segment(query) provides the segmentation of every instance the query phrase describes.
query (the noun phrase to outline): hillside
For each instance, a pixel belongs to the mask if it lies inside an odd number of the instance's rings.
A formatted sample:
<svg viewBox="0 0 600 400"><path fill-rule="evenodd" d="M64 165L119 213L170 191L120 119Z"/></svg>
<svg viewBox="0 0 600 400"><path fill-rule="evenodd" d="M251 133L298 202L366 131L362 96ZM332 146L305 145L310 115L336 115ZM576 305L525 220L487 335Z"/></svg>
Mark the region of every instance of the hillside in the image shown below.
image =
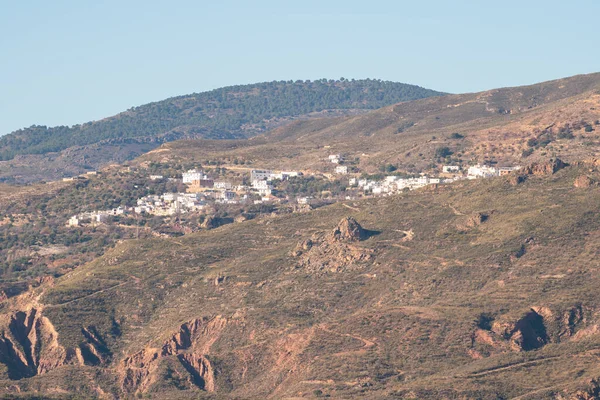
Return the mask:
<svg viewBox="0 0 600 400"><path fill-rule="evenodd" d="M312 81L284 81L234 86L169 99L132 108L113 117L70 127L62 126L56 127L34 126L16 131L0 138L0 160L13 162L0 164L0 177L25 181L54 178L65 175L70 175L97 168L110 162L120 162L132 158L157 146L161 143L184 138L204 138L223 139L251 137L297 118L310 118L352 114L393 104L442 94L437 92L412 85L376 80L323 80ZM38 170L43 164L46 168L43 173Z"/></svg>
<svg viewBox="0 0 600 400"><path fill-rule="evenodd" d="M599 196L599 162L569 166L553 174L550 168L534 167L519 180L503 177L481 181L464 181L390 197L336 204L305 213L263 218L169 239L161 238L124 241L97 259L56 280L46 279L37 287L2 302L0 346L2 393L17 396L38 393L57 398L124 398L139 393L139 397L169 399L196 398L476 398L480 399L519 398L590 399L598 392L600 306L597 253L600 248ZM573 186L585 174L593 184Z"/></svg>
<svg viewBox="0 0 600 400"><path fill-rule="evenodd" d="M123 165L112 165L70 181L18 185L0 184L0 398L215 398L303 398L522 399L587 400L600 398L600 304L597 255L600 248L600 136L600 73L521 87L422 99L388 106L362 114L300 119L248 139L188 139L166 143ZM410 191L408 187L377 194L349 182L351 177L367 180L442 178L445 164L461 165L462 170ZM304 175L272 179L270 193L265 195L250 182L250 168L302 171ZM476 163L524 167L505 176L468 180L466 168ZM209 188L182 184L182 173L193 168L202 169ZM197 210L161 200L166 195L194 200ZM351 169L349 174L335 173L329 154L342 154L341 165ZM28 157L47 157L51 155L27 155L6 162L27 164ZM105 143L80 147L100 152ZM233 202L222 201L227 191L233 193ZM70 147L55 159L77 152ZM135 212L135 206L154 207Z"/></svg>
<svg viewBox="0 0 600 400"><path fill-rule="evenodd" d="M141 157L139 161L167 162L171 160L202 162L206 160L219 160L227 166L234 160L243 160L251 166L286 169L331 171L333 167L326 160L328 154L341 153L363 172L374 173L382 166L392 164L399 170L413 173L437 170L442 163L468 165L480 162L518 165L549 157L560 157L567 160L578 160L596 156L600 147L600 73L578 76L522 87L506 88L471 94L449 95L419 100L381 108L362 115L293 122L245 142L186 141L169 143L157 150ZM446 157L439 157L436 152L446 147L451 154Z"/></svg>

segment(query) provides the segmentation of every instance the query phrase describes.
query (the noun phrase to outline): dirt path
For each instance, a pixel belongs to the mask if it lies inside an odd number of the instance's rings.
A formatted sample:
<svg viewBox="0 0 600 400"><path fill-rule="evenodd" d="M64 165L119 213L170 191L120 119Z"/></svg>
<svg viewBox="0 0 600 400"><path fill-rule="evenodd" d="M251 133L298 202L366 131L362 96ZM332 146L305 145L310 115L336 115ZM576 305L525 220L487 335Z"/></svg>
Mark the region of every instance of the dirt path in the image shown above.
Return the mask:
<svg viewBox="0 0 600 400"><path fill-rule="evenodd" d="M343 206L352 210L356 211L360 211L360 209L350 206L344 203L342 203Z"/></svg>
<svg viewBox="0 0 600 400"><path fill-rule="evenodd" d="M549 361L560 358L560 356L554 356L550 357L544 358L528 361L518 362L512 364L504 365L487 369L482 371L469 374L465 377L470 378L479 377L499 372L501 372L517 368L522 367L530 366Z"/></svg>
<svg viewBox="0 0 600 400"><path fill-rule="evenodd" d="M548 387L547 387L535 390L516 397L512 398L512 400L520 400L525 399L530 396L533 395L537 394L541 392L547 391L555 388L555 386L550 386Z"/></svg>
<svg viewBox="0 0 600 400"><path fill-rule="evenodd" d="M122 286L133 281L129 280L131 281L126 281L112 286L92 293L84 296L78 297L76 298L63 303L47 305L46 304L45 308L62 307L62 306L70 304L77 301L91 297L100 293L102 293Z"/></svg>
<svg viewBox="0 0 600 400"><path fill-rule="evenodd" d="M448 207L452 210L455 215L464 216L465 214L459 211L453 206L449 204L448 203Z"/></svg>
<svg viewBox="0 0 600 400"><path fill-rule="evenodd" d="M334 334L335 335L349 337L359 341L363 342L365 348L371 347L376 345L376 343L367 339L355 335L343 333L336 332L329 329L324 326L326 325L321 324L318 328L328 333Z"/></svg>

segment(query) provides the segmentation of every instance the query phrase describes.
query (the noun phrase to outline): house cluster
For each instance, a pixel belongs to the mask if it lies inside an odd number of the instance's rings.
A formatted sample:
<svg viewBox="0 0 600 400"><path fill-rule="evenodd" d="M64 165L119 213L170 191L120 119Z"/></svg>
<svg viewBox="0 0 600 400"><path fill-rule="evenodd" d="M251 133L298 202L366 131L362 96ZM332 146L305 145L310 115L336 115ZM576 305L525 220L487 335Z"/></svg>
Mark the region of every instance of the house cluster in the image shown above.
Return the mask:
<svg viewBox="0 0 600 400"><path fill-rule="evenodd" d="M119 207L111 210L99 211L86 212L75 215L70 218L67 223L68 226L74 227L86 224L93 224L91 225L106 223L108 219L112 216L124 215L128 211L123 207Z"/></svg>
<svg viewBox="0 0 600 400"><path fill-rule="evenodd" d="M269 196L271 196L273 188L272 181L277 180L286 180L292 177L297 177L302 175L302 173L295 171L286 171L276 172L268 170L253 169L250 177L251 185L251 189L253 190L263 197L263 200Z"/></svg>
<svg viewBox="0 0 600 400"><path fill-rule="evenodd" d="M137 214L145 213L153 215L166 216L202 210L206 205L206 200L200 193L165 193L161 195L152 195L143 197L137 200L137 205L130 210Z"/></svg>
<svg viewBox="0 0 600 400"><path fill-rule="evenodd" d="M188 192L194 193L198 193L205 197L207 201L211 200L217 203L229 203L234 204L239 202L243 202L253 199L254 203L259 203L276 200L272 195L274 180L286 180L292 177L297 177L303 174L296 171L275 171L259 169L254 169L250 171L250 185L235 185L230 182L224 181L216 181L211 178L202 171L193 169L182 174L182 180L184 184L188 185Z"/></svg>
<svg viewBox="0 0 600 400"><path fill-rule="evenodd" d="M369 192L374 195L393 194L407 189L411 190L433 184L437 184L450 182L456 180L455 178L443 179L430 177L423 175L416 178L402 178L398 176L387 176L382 180L376 180L352 178L349 181L349 186L356 187L365 192Z"/></svg>
<svg viewBox="0 0 600 400"><path fill-rule="evenodd" d="M350 173L349 169L347 165L340 165L343 164L344 160L343 156L340 154L332 154L328 156L328 161L334 164L338 164L335 168L335 173L337 174L344 175Z"/></svg>
<svg viewBox="0 0 600 400"><path fill-rule="evenodd" d="M406 189L411 190L429 185L449 183L459 180L466 179L488 178L506 175L521 168L520 166L508 167L499 167L499 168L478 164L467 169L466 175L462 175L460 166L446 165L442 167L443 177L429 177L425 175L411 178L402 178L398 176L388 176L381 180L375 180L352 178L348 181L351 187L356 187L365 192L371 193L374 195L385 195L397 193Z"/></svg>

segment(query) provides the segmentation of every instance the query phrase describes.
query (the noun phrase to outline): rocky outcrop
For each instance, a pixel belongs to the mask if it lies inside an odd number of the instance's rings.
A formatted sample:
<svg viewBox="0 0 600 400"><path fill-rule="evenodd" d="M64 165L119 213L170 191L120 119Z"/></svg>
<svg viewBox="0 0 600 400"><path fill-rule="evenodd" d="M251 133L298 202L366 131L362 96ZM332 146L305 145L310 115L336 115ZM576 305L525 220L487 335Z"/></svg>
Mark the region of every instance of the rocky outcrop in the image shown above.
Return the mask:
<svg viewBox="0 0 600 400"><path fill-rule="evenodd" d="M478 356L482 354L489 355L509 351L528 351L540 348L549 343L558 343L566 341L576 341L600 333L600 325L593 316L592 310L585 308L580 304L576 304L571 307L559 311L540 306L535 306L518 319L514 320L503 318L495 319L487 314L482 314L478 320L477 325L471 336L472 345L470 350Z"/></svg>
<svg viewBox="0 0 600 400"><path fill-rule="evenodd" d="M544 162L537 162L530 164L522 169L521 169L508 175L507 182L514 186L518 185L526 181L528 176L545 176L552 175L569 165L557 158L557 159Z"/></svg>
<svg viewBox="0 0 600 400"><path fill-rule="evenodd" d="M214 229L226 224L233 223L235 219L231 218L225 218L214 216L207 216L206 218L201 225L201 228L206 229Z"/></svg>
<svg viewBox="0 0 600 400"><path fill-rule="evenodd" d="M484 212L476 212L461 219L457 224L457 229L463 231L467 231L477 227L481 225L487 221L490 217L490 213Z"/></svg>
<svg viewBox="0 0 600 400"><path fill-rule="evenodd" d="M471 336L472 348L476 348L476 345L483 345L488 346L487 352L490 354L494 353L510 351L530 351L541 347L550 342L550 338L546 326L546 320L553 316L547 308L533 308L516 321L502 320L495 320L491 317L484 320L480 319L474 332Z"/></svg>
<svg viewBox="0 0 600 400"><path fill-rule="evenodd" d="M329 239L333 241L350 241L348 242L358 241L366 239L368 235L367 231L363 229L361 225L352 217L348 217L341 220L335 229L329 234Z"/></svg>
<svg viewBox="0 0 600 400"><path fill-rule="evenodd" d="M519 173L526 175L531 175L540 176L551 175L566 167L568 165L558 158L547 162L533 163L523 168Z"/></svg>
<svg viewBox="0 0 600 400"><path fill-rule="evenodd" d="M298 259L295 268L314 273L342 272L344 271L362 268L367 261L371 260L374 256L374 251L364 247L354 244L369 237L369 231L365 230L354 218L349 217L341 220L335 228L330 232L324 235L315 235L311 238L300 241L290 253L291 256Z"/></svg>
<svg viewBox="0 0 600 400"><path fill-rule="evenodd" d="M216 390L215 377L217 373L209 358L210 348L218 338L227 324L227 320L219 315L213 318L196 319L180 325L179 331L175 333L158 348L148 347L124 359L119 367L121 378L121 385L124 391L130 393L147 391L158 378L157 373L160 364L166 357L175 357L189 374L189 382L200 389L212 392Z"/></svg>
<svg viewBox="0 0 600 400"><path fill-rule="evenodd" d="M255 218L255 214L247 213L243 213L241 214L240 214L234 218L234 222L239 223L254 219Z"/></svg>
<svg viewBox="0 0 600 400"><path fill-rule="evenodd" d="M594 181L589 177L584 175L583 176L579 176L574 182L574 186L577 188L587 188L593 185Z"/></svg>
<svg viewBox="0 0 600 400"><path fill-rule="evenodd" d="M526 178L524 175L516 174L517 173L513 173L508 176L508 183L514 186L518 185L524 182L525 182Z"/></svg>
<svg viewBox="0 0 600 400"><path fill-rule="evenodd" d="M219 219L216 217L212 216L208 216L201 224L201 228L206 229L213 229L218 227L221 225Z"/></svg>
<svg viewBox="0 0 600 400"><path fill-rule="evenodd" d="M558 398L573 400L596 400L600 399L600 378L594 378L589 380L587 384L587 388L579 390L572 395L565 398L561 396Z"/></svg>

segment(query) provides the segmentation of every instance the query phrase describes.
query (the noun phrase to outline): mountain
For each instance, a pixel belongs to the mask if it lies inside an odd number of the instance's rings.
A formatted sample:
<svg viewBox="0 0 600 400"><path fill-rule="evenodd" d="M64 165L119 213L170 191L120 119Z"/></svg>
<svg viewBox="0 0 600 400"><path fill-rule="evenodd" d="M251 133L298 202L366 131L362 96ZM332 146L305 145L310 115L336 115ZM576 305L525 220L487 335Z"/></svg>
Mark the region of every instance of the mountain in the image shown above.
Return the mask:
<svg viewBox="0 0 600 400"><path fill-rule="evenodd" d="M328 154L341 153L356 167L367 173L377 173L384 165L392 165L399 170L411 173L436 171L442 163L467 165L479 162L520 165L552 156L575 160L594 157L599 146L598 133L600 126L600 73L572 77L528 86L498 89L477 93L440 96L388 106L362 115L292 122L248 141L185 141L169 143L159 149L141 157L142 161L170 161L202 162L210 159L232 167L231 161L238 160L257 167L325 171L332 171L333 167L327 160ZM438 152L446 147L450 154L446 157L438 157Z"/></svg>
<svg viewBox="0 0 600 400"><path fill-rule="evenodd" d="M55 280L47 279L19 295L3 301L0 340L2 393L45 394L52 398L88 397L109 398L149 397L164 399L207 398L477 398L482 399L515 398L590 399L597 393L600 310L597 252L600 247L598 185L573 186L581 175L600 182L600 163L583 163L556 170L542 165L525 172L524 181L503 177L482 181L467 181L390 197L335 204L309 212L260 218L171 239L157 238L124 241L95 260Z"/></svg>
<svg viewBox="0 0 600 400"><path fill-rule="evenodd" d="M378 80L323 80L312 81L285 81L233 86L206 92L177 97L133 108L110 118L71 127L63 126L56 127L34 126L16 131L0 138L0 160L15 160L0 167L5 177L16 177L22 180L43 179L44 175L27 170L28 164L45 164L46 180L64 174L69 175L96 168L111 162L118 162L132 158L157 146L161 143L183 138L243 138L250 137L295 119L321 116L351 114L400 102L441 95L442 93L412 85Z"/></svg>

